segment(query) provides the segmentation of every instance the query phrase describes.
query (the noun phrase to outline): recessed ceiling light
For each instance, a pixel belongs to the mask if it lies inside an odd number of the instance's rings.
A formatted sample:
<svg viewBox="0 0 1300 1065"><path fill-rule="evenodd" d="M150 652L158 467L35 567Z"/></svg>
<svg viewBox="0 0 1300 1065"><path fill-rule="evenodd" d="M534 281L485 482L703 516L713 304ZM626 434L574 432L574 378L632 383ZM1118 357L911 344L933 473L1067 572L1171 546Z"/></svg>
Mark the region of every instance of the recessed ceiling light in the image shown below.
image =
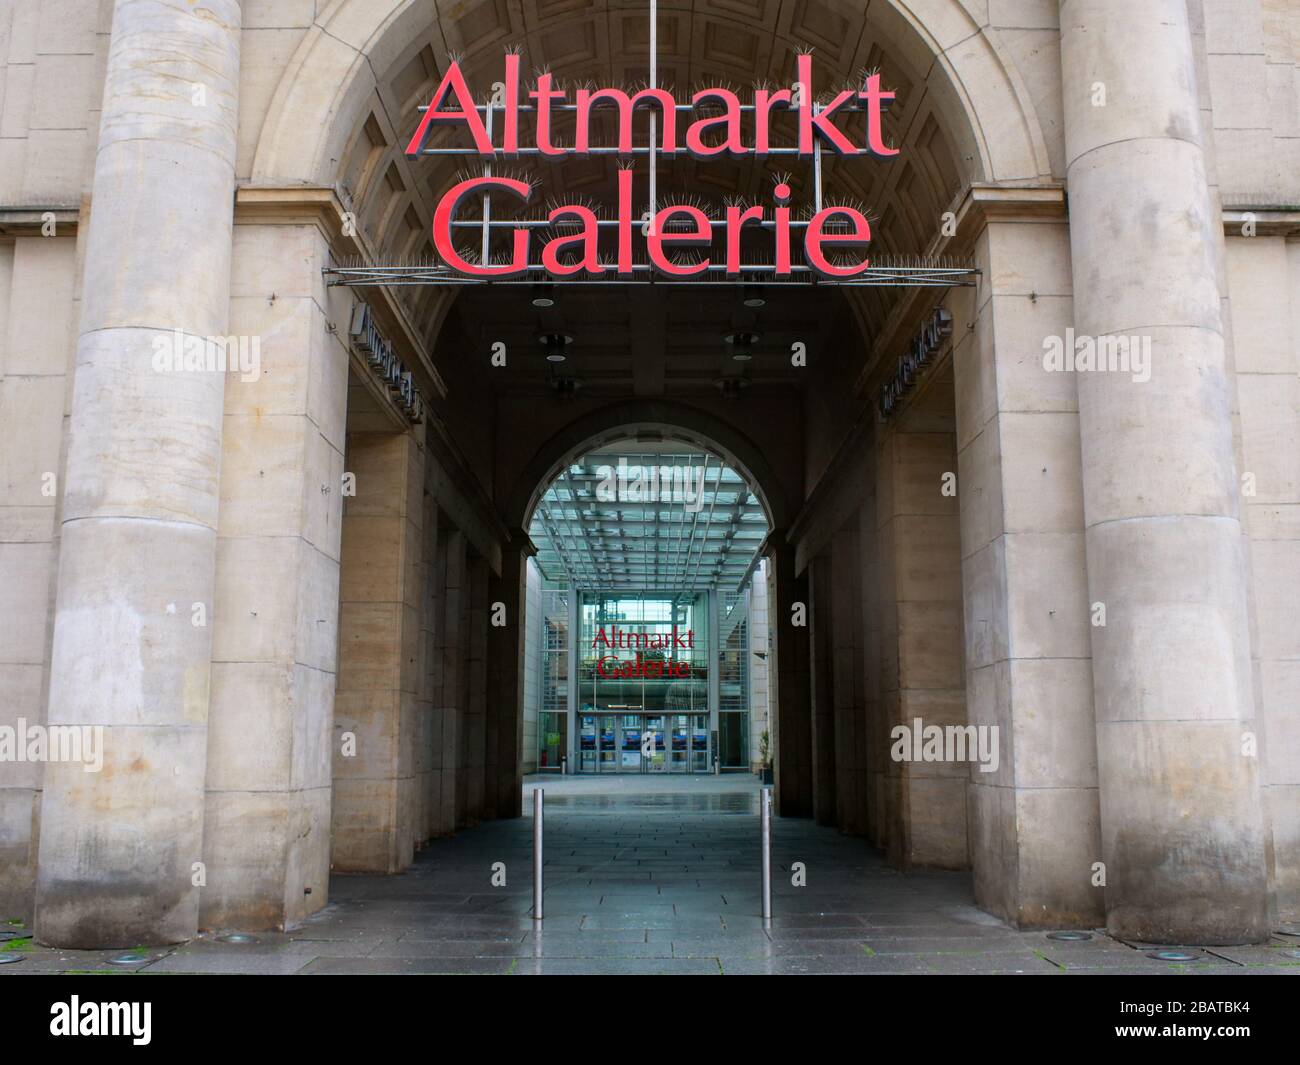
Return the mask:
<svg viewBox="0 0 1300 1065"><path fill-rule="evenodd" d="M567 359L566 351L567 345L573 341L572 335L557 333L550 333L539 336L539 341L544 347L546 361L553 363L562 363Z"/></svg>
<svg viewBox="0 0 1300 1065"><path fill-rule="evenodd" d="M753 357L752 347L760 338L758 333L742 331L726 335L724 339L732 350L731 356L734 361L743 362L751 361Z"/></svg>
<svg viewBox="0 0 1300 1065"><path fill-rule="evenodd" d="M548 284L534 286L532 291L531 302L534 307L541 308L549 308L555 306L555 301L552 286Z"/></svg>

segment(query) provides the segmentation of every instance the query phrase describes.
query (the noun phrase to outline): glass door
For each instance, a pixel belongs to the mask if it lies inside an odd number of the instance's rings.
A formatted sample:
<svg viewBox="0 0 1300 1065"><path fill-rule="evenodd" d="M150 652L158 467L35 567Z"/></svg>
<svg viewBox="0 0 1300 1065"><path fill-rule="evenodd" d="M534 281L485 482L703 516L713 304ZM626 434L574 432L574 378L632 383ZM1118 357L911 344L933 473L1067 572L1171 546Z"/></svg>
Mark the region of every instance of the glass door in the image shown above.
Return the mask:
<svg viewBox="0 0 1300 1065"><path fill-rule="evenodd" d="M619 768L626 772L641 772L642 762L641 742L642 738L642 717L638 714L622 714L620 718L620 759Z"/></svg>
<svg viewBox="0 0 1300 1065"><path fill-rule="evenodd" d="M691 740L691 772L706 772L710 771L709 756L709 716L705 714L692 715Z"/></svg>
<svg viewBox="0 0 1300 1065"><path fill-rule="evenodd" d="M609 714L598 715L599 772L617 772L619 768L616 744L615 715Z"/></svg>
<svg viewBox="0 0 1300 1065"><path fill-rule="evenodd" d="M671 728L670 737L669 768L670 772L681 773L689 771L689 716L685 714L676 714L670 716Z"/></svg>
<svg viewBox="0 0 1300 1065"><path fill-rule="evenodd" d="M644 719L643 752L648 754L645 767L648 772L661 773L667 770L667 764L664 721L663 715L647 715Z"/></svg>
<svg viewBox="0 0 1300 1065"><path fill-rule="evenodd" d="M579 749L578 755L579 761L578 771L584 773L595 772L597 768L597 719L595 715L585 713L580 716Z"/></svg>
<svg viewBox="0 0 1300 1065"><path fill-rule="evenodd" d="M719 761L721 769L738 768L749 768L748 741L748 714L743 712L725 712L719 714Z"/></svg>
<svg viewBox="0 0 1300 1065"><path fill-rule="evenodd" d="M539 772L551 771L558 772L562 770L568 748L567 737L567 714L543 711L539 715L539 757L538 766Z"/></svg>

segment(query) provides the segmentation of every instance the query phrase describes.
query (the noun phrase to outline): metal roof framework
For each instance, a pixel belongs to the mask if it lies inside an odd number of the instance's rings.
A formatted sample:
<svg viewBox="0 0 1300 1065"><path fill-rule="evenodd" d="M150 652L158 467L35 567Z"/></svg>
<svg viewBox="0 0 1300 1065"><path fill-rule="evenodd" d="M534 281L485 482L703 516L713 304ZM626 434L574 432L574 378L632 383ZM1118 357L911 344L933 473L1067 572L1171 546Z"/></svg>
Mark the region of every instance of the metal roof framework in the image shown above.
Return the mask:
<svg viewBox="0 0 1300 1065"><path fill-rule="evenodd" d="M632 447L627 450L607 449L580 457L565 467L544 492L531 520L530 537L539 549L536 561L547 579L587 591L692 591L710 588L737 589L745 583L769 527L762 506L740 473L711 453L699 451L645 452Z"/></svg>
<svg viewBox="0 0 1300 1065"><path fill-rule="evenodd" d="M814 284L844 287L896 287L929 288L969 287L975 284L979 271L963 262L937 257L875 257L867 270L857 277L841 279L820 278L806 265L795 264L790 278L777 278L771 265L742 265L742 279L727 278L725 264L711 264L701 277L671 280L657 275L650 263L634 263L632 277L618 276L615 263L608 264L605 276L550 277L540 265L531 264L526 273L514 278L474 278L460 274L440 262L426 260L402 264L368 265L359 260L326 266L323 271L328 287L348 286L353 288L431 286L510 285L611 285L642 284L712 286L758 285L778 287L803 287ZM488 223L494 227L503 223Z"/></svg>

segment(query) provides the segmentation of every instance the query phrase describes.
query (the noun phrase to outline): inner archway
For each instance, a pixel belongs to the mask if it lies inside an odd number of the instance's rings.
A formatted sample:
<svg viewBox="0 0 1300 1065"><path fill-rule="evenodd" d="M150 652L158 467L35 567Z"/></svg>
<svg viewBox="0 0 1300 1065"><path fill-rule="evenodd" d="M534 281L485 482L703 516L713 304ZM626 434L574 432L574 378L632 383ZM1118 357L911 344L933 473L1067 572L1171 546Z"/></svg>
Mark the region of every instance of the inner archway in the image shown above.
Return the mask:
<svg viewBox="0 0 1300 1065"><path fill-rule="evenodd" d="M525 770L595 777L616 773L676 775L760 770L768 749L766 574L761 553L770 528L764 509L744 474L714 450L644 427L571 456L537 493L527 531L538 552L527 564L528 601L525 663L536 663L538 680L524 700Z"/></svg>

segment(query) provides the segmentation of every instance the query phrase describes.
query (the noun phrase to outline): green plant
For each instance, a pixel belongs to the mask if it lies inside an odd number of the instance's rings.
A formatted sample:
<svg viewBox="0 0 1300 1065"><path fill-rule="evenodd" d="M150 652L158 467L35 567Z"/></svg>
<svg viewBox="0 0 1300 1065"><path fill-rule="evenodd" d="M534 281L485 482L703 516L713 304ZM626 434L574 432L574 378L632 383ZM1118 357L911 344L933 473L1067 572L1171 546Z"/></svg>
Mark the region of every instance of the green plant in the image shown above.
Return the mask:
<svg viewBox="0 0 1300 1065"><path fill-rule="evenodd" d="M765 729L761 732L759 748L761 762L766 767L771 765L771 756L770 735L769 730Z"/></svg>

